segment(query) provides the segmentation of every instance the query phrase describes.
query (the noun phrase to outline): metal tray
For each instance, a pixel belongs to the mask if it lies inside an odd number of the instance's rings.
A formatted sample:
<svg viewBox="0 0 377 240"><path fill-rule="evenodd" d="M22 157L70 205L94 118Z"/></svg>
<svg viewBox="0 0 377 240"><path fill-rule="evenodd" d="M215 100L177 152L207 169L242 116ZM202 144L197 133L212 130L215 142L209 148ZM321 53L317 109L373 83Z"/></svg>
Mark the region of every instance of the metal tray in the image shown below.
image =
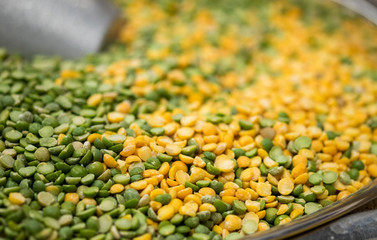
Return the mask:
<svg viewBox="0 0 377 240"><path fill-rule="evenodd" d="M256 233L241 239L244 240L259 240L282 239L286 239L313 229L330 222L350 212L376 198L377 198L377 178L366 186L354 193L341 200L314 213L293 221L286 224L274 227L266 231ZM336 6L337 7L345 7L359 14L377 26L377 0L331 0L342 6Z"/></svg>

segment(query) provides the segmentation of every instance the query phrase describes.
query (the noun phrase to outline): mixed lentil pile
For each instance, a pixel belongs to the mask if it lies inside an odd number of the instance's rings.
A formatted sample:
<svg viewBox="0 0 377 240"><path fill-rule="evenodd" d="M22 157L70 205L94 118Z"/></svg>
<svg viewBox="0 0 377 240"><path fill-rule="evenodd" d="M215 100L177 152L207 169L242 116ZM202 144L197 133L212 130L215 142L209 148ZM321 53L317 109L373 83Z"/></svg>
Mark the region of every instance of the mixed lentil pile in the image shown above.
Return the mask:
<svg viewBox="0 0 377 240"><path fill-rule="evenodd" d="M156 1L137 0L121 3L129 20L118 42L103 53L73 61L63 61L56 58L37 57L31 61L23 61L18 55L8 55L5 49L0 49L0 237L8 239L101 239L231 240L289 222L327 206L357 191L377 177L377 73L376 69L377 55L377 30L365 21L336 6L305 1Z"/></svg>

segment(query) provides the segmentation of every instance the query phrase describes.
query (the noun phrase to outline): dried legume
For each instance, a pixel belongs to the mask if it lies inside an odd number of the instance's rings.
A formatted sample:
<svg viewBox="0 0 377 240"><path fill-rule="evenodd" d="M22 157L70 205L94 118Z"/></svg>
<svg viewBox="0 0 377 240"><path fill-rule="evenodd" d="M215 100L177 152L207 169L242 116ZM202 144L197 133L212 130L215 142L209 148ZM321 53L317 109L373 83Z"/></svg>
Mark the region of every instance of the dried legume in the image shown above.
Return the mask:
<svg viewBox="0 0 377 240"><path fill-rule="evenodd" d="M120 1L129 19L117 43L103 53L73 61L38 56L29 63L0 49L0 216L3 220L0 229L0 236L9 239L33 238L38 239L125 239L148 240L153 239L180 240L235 239L279 225L319 210L355 192L377 177L377 140L376 71L373 67L377 61L375 53L377 31L360 19L326 4L293 0L286 2L223 0L213 3L209 1L139 1Z"/></svg>

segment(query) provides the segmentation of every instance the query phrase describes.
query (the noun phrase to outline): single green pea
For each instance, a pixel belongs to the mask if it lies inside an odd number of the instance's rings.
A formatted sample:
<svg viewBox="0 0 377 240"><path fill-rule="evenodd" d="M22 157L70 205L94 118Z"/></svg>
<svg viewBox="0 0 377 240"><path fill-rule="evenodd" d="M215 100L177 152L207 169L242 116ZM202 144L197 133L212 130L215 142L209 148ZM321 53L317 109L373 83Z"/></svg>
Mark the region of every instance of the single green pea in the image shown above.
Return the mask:
<svg viewBox="0 0 377 240"><path fill-rule="evenodd" d="M206 151L207 152L203 152L204 156L208 159L212 161L214 161L216 157L216 154L215 153Z"/></svg>
<svg viewBox="0 0 377 240"><path fill-rule="evenodd" d="M364 163L360 160L356 160L352 162L351 167L359 170L363 170L364 168Z"/></svg>
<svg viewBox="0 0 377 240"><path fill-rule="evenodd" d="M74 147L73 147L72 143L69 143L60 153L58 156L59 158L64 159L68 158L72 155L74 151Z"/></svg>
<svg viewBox="0 0 377 240"><path fill-rule="evenodd" d="M168 224L159 229L159 233L163 236L168 236L174 233L175 231L175 226L172 224Z"/></svg>
<svg viewBox="0 0 377 240"><path fill-rule="evenodd" d="M339 178L340 182L346 185L350 185L352 182L352 180L349 174L348 173L343 171L343 173L342 171L339 175Z"/></svg>
<svg viewBox="0 0 377 240"><path fill-rule="evenodd" d="M43 163L38 164L37 168L36 169L37 172L42 174L45 175L50 174L48 173L53 173L55 169L54 165L51 163L41 162Z"/></svg>
<svg viewBox="0 0 377 240"><path fill-rule="evenodd" d="M273 167L269 169L268 168L268 173L269 173L274 176L281 174L284 170L284 167L283 166L279 166L277 167Z"/></svg>
<svg viewBox="0 0 377 240"><path fill-rule="evenodd" d="M22 137L23 136L22 133L16 130L12 130L5 133L5 139L11 142L15 142L19 141Z"/></svg>
<svg viewBox="0 0 377 240"><path fill-rule="evenodd" d="M40 161L46 162L46 161L50 160L50 154L49 150L45 147L41 147L37 149L34 153L35 158Z"/></svg>
<svg viewBox="0 0 377 240"><path fill-rule="evenodd" d="M267 176L269 172L267 171L269 171L267 167L264 163L261 163L259 167L260 172L261 170L261 175L266 176Z"/></svg>
<svg viewBox="0 0 377 240"><path fill-rule="evenodd" d="M359 170L355 168L351 168L349 172L348 173L351 179L356 180L358 179L359 175Z"/></svg>
<svg viewBox="0 0 377 240"><path fill-rule="evenodd" d="M230 205L226 203L219 199L215 199L213 203L213 204L215 207L217 212L222 213L223 213L228 210L229 210L230 206Z"/></svg>
<svg viewBox="0 0 377 240"><path fill-rule="evenodd" d="M140 196L137 190L130 188L131 189L127 189L124 193L125 202L126 201L127 201L131 199L135 199L140 200Z"/></svg>
<svg viewBox="0 0 377 240"><path fill-rule="evenodd" d="M340 134L332 131L326 131L326 133L328 137L329 140L333 140L337 137L341 135Z"/></svg>
<svg viewBox="0 0 377 240"><path fill-rule="evenodd" d="M221 174L221 170L217 168L213 165L209 163L206 164L206 169L208 173L215 175L217 175Z"/></svg>
<svg viewBox="0 0 377 240"><path fill-rule="evenodd" d="M185 187L187 187L192 188L193 192L195 192L199 191L200 187L194 184L187 181L185 183Z"/></svg>
<svg viewBox="0 0 377 240"><path fill-rule="evenodd" d="M173 158L172 156L165 154L159 153L157 156L158 159L162 162L170 162Z"/></svg>
<svg viewBox="0 0 377 240"><path fill-rule="evenodd" d="M270 151L273 146L273 143L271 139L265 138L261 141L261 144L263 148L264 149L268 152Z"/></svg>
<svg viewBox="0 0 377 240"><path fill-rule="evenodd" d="M313 187L312 186L311 190L314 194L318 195L324 193L326 189L325 187L320 185L317 185Z"/></svg>
<svg viewBox="0 0 377 240"><path fill-rule="evenodd" d="M290 195L286 196L281 195L277 197L277 200L282 203L286 204L291 203L294 201L294 197L292 196L288 196Z"/></svg>
<svg viewBox="0 0 377 240"><path fill-rule="evenodd" d="M316 162L312 160L308 160L307 165L308 171L311 172L316 172L317 170Z"/></svg>
<svg viewBox="0 0 377 240"><path fill-rule="evenodd" d="M135 174L137 175L132 175L134 176L130 177L130 182L135 182L141 180L143 178L141 174Z"/></svg>
<svg viewBox="0 0 377 240"><path fill-rule="evenodd" d="M245 156L249 157L250 158L251 158L257 155L257 148L253 148L252 150L245 152Z"/></svg>
<svg viewBox="0 0 377 240"><path fill-rule="evenodd" d="M43 214L44 216L48 216L56 219L60 218L61 214L60 210L57 206L52 205L45 207L43 210Z"/></svg>
<svg viewBox="0 0 377 240"><path fill-rule="evenodd" d="M199 224L194 230L195 233L199 233L206 234L206 235L210 233L210 231L205 225Z"/></svg>
<svg viewBox="0 0 377 240"><path fill-rule="evenodd" d="M139 175L143 173L144 170L140 167L135 167L130 171L129 172L129 173L131 177L135 175Z"/></svg>
<svg viewBox="0 0 377 240"><path fill-rule="evenodd" d="M196 215L195 217L191 217L187 218L184 222L185 225L191 228L194 228L198 226L200 221L198 217Z"/></svg>
<svg viewBox="0 0 377 240"><path fill-rule="evenodd" d="M272 224L275 220L276 216L277 218L277 214L278 210L275 208L267 208L266 211L265 219L268 223Z"/></svg>
<svg viewBox="0 0 377 240"><path fill-rule="evenodd" d="M41 137L46 138L50 137L54 134L54 130L53 127L49 126L45 126L41 128L41 130L40 128L38 132Z"/></svg>
<svg viewBox="0 0 377 240"><path fill-rule="evenodd" d="M146 162L144 164L146 169L156 169L156 170L160 168L161 166L161 162L157 159L159 158L153 157L149 157L151 158L148 158Z"/></svg>
<svg viewBox="0 0 377 240"><path fill-rule="evenodd" d="M307 191L309 192L304 192L299 195L299 197L303 199L307 202L315 202L317 198L315 194L311 192Z"/></svg>
<svg viewBox="0 0 377 240"><path fill-rule="evenodd" d="M201 188L206 187L210 185L210 181L204 180L200 180L196 182L196 185Z"/></svg>
<svg viewBox="0 0 377 240"><path fill-rule="evenodd" d="M180 224L183 220L184 219L183 215L177 213L177 214L174 215L170 220L171 223L175 225L176 225Z"/></svg>
<svg viewBox="0 0 377 240"><path fill-rule="evenodd" d="M52 204L57 200L55 198L51 193L43 191L41 192L39 192L37 196L38 202L40 204L43 206L48 206Z"/></svg>
<svg viewBox="0 0 377 240"><path fill-rule="evenodd" d="M130 176L127 172L127 174L116 174L113 178L114 182L117 183L124 185L127 185L130 181Z"/></svg>
<svg viewBox="0 0 377 240"><path fill-rule="evenodd" d="M0 162L1 166L3 166L5 168L13 168L13 167L15 163L15 161L13 157L12 156L3 154L4 155L0 155Z"/></svg>
<svg viewBox="0 0 377 240"><path fill-rule="evenodd" d="M197 150L197 146L195 145L192 145L182 148L181 153L185 155L189 156L193 155L196 151Z"/></svg>
<svg viewBox="0 0 377 240"><path fill-rule="evenodd" d="M240 157L240 156L244 156L245 155L245 151L243 149L239 148L233 148L232 150L234 153L236 159Z"/></svg>
<svg viewBox="0 0 377 240"><path fill-rule="evenodd" d="M274 146L270 149L269 154L270 158L276 161L276 158L281 155L283 155L283 151L281 147L277 146Z"/></svg>
<svg viewBox="0 0 377 240"><path fill-rule="evenodd" d="M70 175L74 177L83 177L88 173L85 167L78 165L76 165L72 167L70 171Z"/></svg>
<svg viewBox="0 0 377 240"><path fill-rule="evenodd" d="M318 173L314 173L309 176L309 180L308 180L310 184L315 185L317 185L321 183L322 181L322 175Z"/></svg>
<svg viewBox="0 0 377 240"><path fill-rule="evenodd" d="M176 228L176 232L178 233L185 234L190 232L191 230L191 228L187 226L182 225L184 226L179 226Z"/></svg>
<svg viewBox="0 0 377 240"><path fill-rule="evenodd" d="M113 208L114 210L117 204L115 199L109 197L109 198L104 199L100 204L99 207L100 210L104 212L109 212L113 210Z"/></svg>
<svg viewBox="0 0 377 240"><path fill-rule="evenodd" d="M216 180L212 180L209 185L209 187L213 189L213 191L214 189L216 193L220 193L224 188L224 184L223 183Z"/></svg>
<svg viewBox="0 0 377 240"><path fill-rule="evenodd" d="M233 202L233 209L236 214L242 214L246 212L247 210L245 203L243 201L235 200Z"/></svg>
<svg viewBox="0 0 377 240"><path fill-rule="evenodd" d="M244 120L239 120L239 122L238 122L242 130L248 130L252 129L253 125L251 122Z"/></svg>
<svg viewBox="0 0 377 240"><path fill-rule="evenodd" d="M87 172L93 174L97 177L101 175L104 171L104 167L102 163L98 162L94 162L90 164L87 167Z"/></svg>
<svg viewBox="0 0 377 240"><path fill-rule="evenodd" d="M324 207L331 205L333 202L331 200L327 199L322 199L322 201L321 199L319 203Z"/></svg>
<svg viewBox="0 0 377 240"><path fill-rule="evenodd" d="M321 204L316 203L312 202L309 202L305 204L305 210L304 208L305 214L310 214L315 212L321 209L322 208L323 208Z"/></svg>
<svg viewBox="0 0 377 240"><path fill-rule="evenodd" d="M290 119L288 114L284 112L279 112L278 117L278 121L288 123L290 122Z"/></svg>
<svg viewBox="0 0 377 240"><path fill-rule="evenodd" d="M329 170L322 172L323 178L323 183L327 184L331 184L335 182L338 178L338 174L336 172Z"/></svg>
<svg viewBox="0 0 377 240"><path fill-rule="evenodd" d="M152 135L156 136L160 136L164 135L165 131L164 128L152 128L151 131Z"/></svg>
<svg viewBox="0 0 377 240"><path fill-rule="evenodd" d="M310 138L306 136L301 136L297 138L294 141L294 146L297 151L301 149L309 149L311 145L311 141L312 142Z"/></svg>
<svg viewBox="0 0 377 240"><path fill-rule="evenodd" d="M131 221L127 219L120 219L116 220L114 224L115 224L116 227L120 230L127 230L131 229Z"/></svg>
<svg viewBox="0 0 377 240"><path fill-rule="evenodd" d="M86 188L83 193L84 193L84 196L90 198L94 198L99 192L99 188L94 186L92 187Z"/></svg>
<svg viewBox="0 0 377 240"><path fill-rule="evenodd" d="M170 194L162 194L157 196L156 195L155 201L159 202L164 205L168 204L171 200L172 199Z"/></svg>

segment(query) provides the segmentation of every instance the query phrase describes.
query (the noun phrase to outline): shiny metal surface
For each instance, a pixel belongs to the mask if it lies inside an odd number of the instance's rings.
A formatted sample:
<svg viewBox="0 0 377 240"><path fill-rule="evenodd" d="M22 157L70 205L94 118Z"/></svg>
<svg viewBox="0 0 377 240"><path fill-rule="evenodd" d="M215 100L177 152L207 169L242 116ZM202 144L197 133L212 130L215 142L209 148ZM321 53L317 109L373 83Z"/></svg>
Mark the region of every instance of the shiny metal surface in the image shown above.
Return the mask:
<svg viewBox="0 0 377 240"><path fill-rule="evenodd" d="M377 0L332 0L335 2L358 13L370 21L377 25Z"/></svg>
<svg viewBox="0 0 377 240"><path fill-rule="evenodd" d="M51 55L57 55L67 58L78 58L99 51L102 47L107 39L111 38L110 34L114 34L119 26L120 10L113 5L111 1L103 0L0 0L0 46L6 47L10 52L19 53L23 56L29 58L36 54Z"/></svg>

